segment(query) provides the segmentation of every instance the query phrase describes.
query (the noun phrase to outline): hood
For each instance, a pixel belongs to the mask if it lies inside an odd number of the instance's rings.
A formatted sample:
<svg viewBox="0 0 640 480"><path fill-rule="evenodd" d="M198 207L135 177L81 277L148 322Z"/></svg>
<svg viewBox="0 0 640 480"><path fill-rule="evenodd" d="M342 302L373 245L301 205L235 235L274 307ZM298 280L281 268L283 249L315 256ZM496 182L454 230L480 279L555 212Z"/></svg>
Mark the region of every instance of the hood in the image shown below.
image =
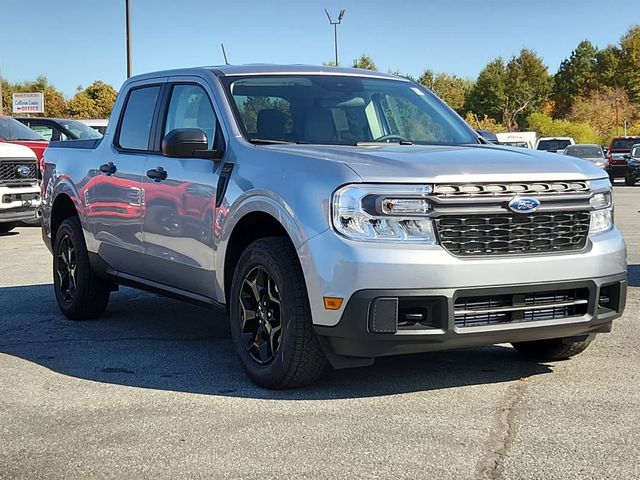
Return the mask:
<svg viewBox="0 0 640 480"><path fill-rule="evenodd" d="M50 142L44 141L31 141L21 140L19 141L15 141L9 142L16 144L25 146L30 148L35 154L39 161L42 157L44 152Z"/></svg>
<svg viewBox="0 0 640 480"><path fill-rule="evenodd" d="M267 148L305 156L310 156L343 163L349 166L366 182L462 183L471 181L478 182L521 181L555 181L584 180L604 178L603 171L592 162L576 158L570 158L560 155L519 148L502 147L493 145L451 146L388 145L355 147L351 146L299 145L274 145Z"/></svg>

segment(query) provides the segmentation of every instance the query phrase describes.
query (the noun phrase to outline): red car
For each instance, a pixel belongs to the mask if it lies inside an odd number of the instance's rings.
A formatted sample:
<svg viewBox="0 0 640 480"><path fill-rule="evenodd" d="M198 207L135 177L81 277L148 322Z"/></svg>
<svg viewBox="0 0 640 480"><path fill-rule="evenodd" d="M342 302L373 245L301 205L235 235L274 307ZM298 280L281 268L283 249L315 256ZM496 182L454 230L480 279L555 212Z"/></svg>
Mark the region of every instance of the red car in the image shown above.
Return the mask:
<svg viewBox="0 0 640 480"><path fill-rule="evenodd" d="M49 142L45 140L42 136L11 117L5 116L0 116L0 142L5 142L18 144L26 146L33 150L38 160L38 171L42 172L42 159L44 151L47 147Z"/></svg>
<svg viewBox="0 0 640 480"><path fill-rule="evenodd" d="M622 136L620 137L614 137L611 141L607 155L608 159L608 164L607 171L612 182L616 178L624 177L627 169L627 156L634 145L640 143L640 136Z"/></svg>

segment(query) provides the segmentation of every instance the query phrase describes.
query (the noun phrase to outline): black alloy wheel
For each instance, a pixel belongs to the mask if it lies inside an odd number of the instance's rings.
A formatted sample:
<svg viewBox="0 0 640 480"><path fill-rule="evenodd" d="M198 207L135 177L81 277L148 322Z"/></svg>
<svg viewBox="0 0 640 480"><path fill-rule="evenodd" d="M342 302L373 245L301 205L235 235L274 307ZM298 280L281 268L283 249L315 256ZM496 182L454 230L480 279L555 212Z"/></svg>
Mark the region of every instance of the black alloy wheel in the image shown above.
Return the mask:
<svg viewBox="0 0 640 480"><path fill-rule="evenodd" d="M282 337L282 317L280 295L275 280L264 268L257 266L246 274L239 293L240 331L244 347L251 358L259 364L264 365L272 362L279 349Z"/></svg>
<svg viewBox="0 0 640 480"><path fill-rule="evenodd" d="M92 270L81 224L77 215L63 220L54 237L53 248L54 255L52 263L54 292L59 308L66 317L73 320L83 320L97 318L105 311L114 285L97 277Z"/></svg>
<svg viewBox="0 0 640 480"><path fill-rule="evenodd" d="M65 234L58 244L58 248L56 252L56 260L55 272L59 280L57 283L60 296L66 303L71 303L75 296L77 289L77 262L76 249L69 234Z"/></svg>

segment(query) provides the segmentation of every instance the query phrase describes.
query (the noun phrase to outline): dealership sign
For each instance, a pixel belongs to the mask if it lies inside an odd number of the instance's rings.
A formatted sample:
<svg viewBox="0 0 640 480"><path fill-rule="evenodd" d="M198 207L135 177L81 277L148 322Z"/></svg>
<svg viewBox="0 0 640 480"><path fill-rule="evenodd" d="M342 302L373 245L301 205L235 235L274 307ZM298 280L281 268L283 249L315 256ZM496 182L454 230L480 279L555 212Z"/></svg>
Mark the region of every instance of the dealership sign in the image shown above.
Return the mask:
<svg viewBox="0 0 640 480"><path fill-rule="evenodd" d="M44 98L43 93L13 93L13 113L44 113Z"/></svg>

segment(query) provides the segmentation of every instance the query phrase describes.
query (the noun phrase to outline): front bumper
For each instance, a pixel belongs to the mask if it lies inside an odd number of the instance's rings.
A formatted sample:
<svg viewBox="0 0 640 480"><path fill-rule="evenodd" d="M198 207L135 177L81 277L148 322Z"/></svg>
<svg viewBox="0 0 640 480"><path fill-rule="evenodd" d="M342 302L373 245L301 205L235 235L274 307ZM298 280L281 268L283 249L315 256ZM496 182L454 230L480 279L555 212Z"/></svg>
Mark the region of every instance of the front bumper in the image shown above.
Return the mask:
<svg viewBox="0 0 640 480"><path fill-rule="evenodd" d="M611 177L616 178L621 178L625 176L626 171L627 167L625 162L620 164L616 164L612 165L610 164L606 169L607 172Z"/></svg>
<svg viewBox="0 0 640 480"><path fill-rule="evenodd" d="M598 278L572 281L514 286L497 286L469 289L366 290L357 291L350 299L338 324L332 327L315 327L330 360L337 368L371 363L374 357L495 344L578 336L610 331L612 320L620 316L625 306L627 278L625 273ZM476 299L486 295L498 298L507 294L519 295L566 290L583 291L588 302L583 305L583 309L568 317L538 320L523 318L502 323L477 326L465 326L455 314L456 300L469 295ZM429 305L428 323L405 326L399 325L389 318L388 312L376 312L380 300L386 301L390 299L400 299L413 305ZM381 323L375 324L376 315Z"/></svg>
<svg viewBox="0 0 640 480"><path fill-rule="evenodd" d="M40 190L38 186L30 186L26 187L22 187L0 188L0 223L28 220L36 218L38 214L38 209L41 205Z"/></svg>

